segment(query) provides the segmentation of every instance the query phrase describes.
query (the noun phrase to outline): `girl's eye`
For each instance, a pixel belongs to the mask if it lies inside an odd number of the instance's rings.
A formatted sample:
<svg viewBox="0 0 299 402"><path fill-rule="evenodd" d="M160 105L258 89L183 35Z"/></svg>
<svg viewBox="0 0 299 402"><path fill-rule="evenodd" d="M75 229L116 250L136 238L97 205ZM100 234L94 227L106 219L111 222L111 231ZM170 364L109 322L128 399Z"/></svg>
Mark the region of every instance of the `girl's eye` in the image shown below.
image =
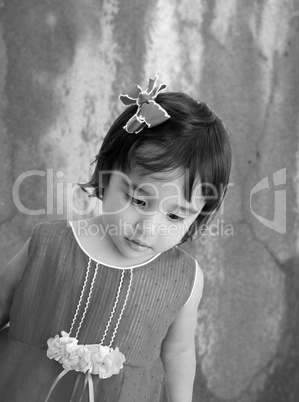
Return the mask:
<svg viewBox="0 0 299 402"><path fill-rule="evenodd" d="M132 205L140 207L144 207L146 204L146 202L142 200L136 198L130 195L128 195L129 200Z"/></svg>
<svg viewBox="0 0 299 402"><path fill-rule="evenodd" d="M168 215L168 216L170 220L178 222L183 221L183 218L180 217L172 213L171 213L169 214Z"/></svg>

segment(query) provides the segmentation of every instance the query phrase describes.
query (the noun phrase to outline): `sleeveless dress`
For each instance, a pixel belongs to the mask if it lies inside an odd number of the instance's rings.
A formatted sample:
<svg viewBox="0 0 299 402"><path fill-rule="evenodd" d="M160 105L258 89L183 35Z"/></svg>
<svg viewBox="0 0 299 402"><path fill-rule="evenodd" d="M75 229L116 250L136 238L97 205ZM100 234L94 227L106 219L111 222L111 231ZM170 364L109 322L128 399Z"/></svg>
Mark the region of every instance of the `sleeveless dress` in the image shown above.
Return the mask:
<svg viewBox="0 0 299 402"><path fill-rule="evenodd" d="M70 226L64 221L38 224L33 230L29 246L28 261L22 279L18 285L10 311L10 327L0 331L0 402L44 402L53 383L63 369L59 362L49 359L46 354L48 339L63 331L68 332L77 306L85 276L89 258L79 245ZM105 402L160 402L168 401L164 370L160 356L161 346L169 327L190 296L194 284L196 271L194 258L176 247L132 269L133 275L129 297L113 343L125 357L123 369L117 374L104 380L93 374L94 401ZM114 304L122 270L99 263L94 288L87 313L79 334L79 344L94 344L100 342ZM70 370L58 383L51 394L50 402L65 402L70 400L78 377L78 393L71 400L89 402L88 389L82 394L85 374ZM126 295L130 278L130 269L126 268L117 308L106 338L110 339ZM94 272L96 261L90 260L90 273Z"/></svg>

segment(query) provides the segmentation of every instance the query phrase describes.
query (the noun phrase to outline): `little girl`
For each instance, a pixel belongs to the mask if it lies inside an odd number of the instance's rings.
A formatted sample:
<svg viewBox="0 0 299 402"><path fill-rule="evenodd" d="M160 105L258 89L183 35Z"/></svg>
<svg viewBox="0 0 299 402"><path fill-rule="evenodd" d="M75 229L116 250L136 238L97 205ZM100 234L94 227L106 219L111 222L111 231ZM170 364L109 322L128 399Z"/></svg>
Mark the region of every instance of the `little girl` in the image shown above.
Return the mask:
<svg viewBox="0 0 299 402"><path fill-rule="evenodd" d="M111 127L97 156L94 174L89 182L81 186L84 191L91 192L102 201L103 215L75 222L57 221L37 225L23 248L0 274L0 398L1 402L64 402L68 401L129 402L154 402L163 401L191 402L195 368L194 334L197 321L197 308L202 295L203 279L202 272L193 258L177 246L194 237L219 208L229 179L231 156L229 138L223 123L205 103L199 103L183 93L165 92L166 85L157 86L155 78L144 92L137 84L119 97L126 108Z"/></svg>

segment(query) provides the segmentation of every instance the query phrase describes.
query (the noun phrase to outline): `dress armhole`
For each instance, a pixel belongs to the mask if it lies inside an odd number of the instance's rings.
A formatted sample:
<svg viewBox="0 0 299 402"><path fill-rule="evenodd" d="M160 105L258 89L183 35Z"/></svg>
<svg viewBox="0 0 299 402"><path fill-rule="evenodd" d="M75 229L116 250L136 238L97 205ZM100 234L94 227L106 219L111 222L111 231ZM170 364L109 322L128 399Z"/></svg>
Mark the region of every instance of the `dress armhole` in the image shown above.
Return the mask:
<svg viewBox="0 0 299 402"><path fill-rule="evenodd" d="M9 321L9 312L14 296L16 289L22 278L27 265L28 259L28 254L29 238L21 250L18 252L0 272L0 331Z"/></svg>
<svg viewBox="0 0 299 402"><path fill-rule="evenodd" d="M25 243L22 248L8 263L4 268L0 270L0 303L3 307L3 305L10 305L14 296L15 291L22 279L30 261L31 256L36 246L38 236L41 224L37 224L33 229L30 237Z"/></svg>
<svg viewBox="0 0 299 402"><path fill-rule="evenodd" d="M201 295L200 296L199 302L200 302L202 295L203 285L204 279L202 271L196 259L195 261L195 273L193 285L191 292L187 300L184 305L185 306L187 305L198 287L200 288Z"/></svg>

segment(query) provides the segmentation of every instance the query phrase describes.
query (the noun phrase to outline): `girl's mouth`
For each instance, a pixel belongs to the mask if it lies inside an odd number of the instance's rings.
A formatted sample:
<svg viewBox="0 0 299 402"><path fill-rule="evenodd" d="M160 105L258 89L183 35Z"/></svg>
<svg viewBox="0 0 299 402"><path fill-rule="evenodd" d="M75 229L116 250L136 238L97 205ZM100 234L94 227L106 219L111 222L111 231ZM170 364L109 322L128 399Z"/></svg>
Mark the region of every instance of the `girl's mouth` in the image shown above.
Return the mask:
<svg viewBox="0 0 299 402"><path fill-rule="evenodd" d="M126 243L128 244L131 249L138 251L143 251L150 248L147 244L142 242L135 239L133 239L125 238Z"/></svg>

